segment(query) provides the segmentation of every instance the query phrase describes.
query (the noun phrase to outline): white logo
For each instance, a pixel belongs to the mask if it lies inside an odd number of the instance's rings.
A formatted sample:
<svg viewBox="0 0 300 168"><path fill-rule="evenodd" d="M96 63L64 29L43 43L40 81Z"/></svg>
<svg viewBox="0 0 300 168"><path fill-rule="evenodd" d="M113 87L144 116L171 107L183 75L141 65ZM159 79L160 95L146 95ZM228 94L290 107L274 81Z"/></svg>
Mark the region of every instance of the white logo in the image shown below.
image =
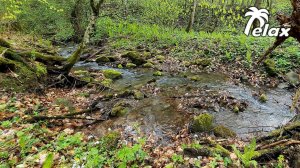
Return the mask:
<svg viewBox="0 0 300 168"><path fill-rule="evenodd" d="M249 7L250 11L245 14L245 17L251 16L246 26L244 33L248 36L249 36L251 28L255 20L258 20L260 25L258 28L254 28L251 33L252 35L256 37L263 36L272 36L270 37L278 36L280 37L285 36L289 36L288 32L290 31L290 28L269 28L270 25L268 24L269 18L269 14L268 10L264 9L258 9L255 7Z"/></svg>

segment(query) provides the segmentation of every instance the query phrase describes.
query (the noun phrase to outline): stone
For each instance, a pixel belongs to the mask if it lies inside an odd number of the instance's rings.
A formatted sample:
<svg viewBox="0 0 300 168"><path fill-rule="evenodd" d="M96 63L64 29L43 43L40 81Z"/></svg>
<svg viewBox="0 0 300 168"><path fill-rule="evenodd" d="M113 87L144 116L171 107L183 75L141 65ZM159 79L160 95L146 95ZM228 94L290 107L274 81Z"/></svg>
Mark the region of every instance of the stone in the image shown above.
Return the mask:
<svg viewBox="0 0 300 168"><path fill-rule="evenodd" d="M123 116L128 113L129 110L127 106L126 108L126 104L124 102L120 102L116 104L115 104L113 108L112 107L111 116L118 117Z"/></svg>
<svg viewBox="0 0 300 168"><path fill-rule="evenodd" d="M131 60L131 62L139 66L140 65L144 65L142 64L146 63L145 57L141 54L136 52L129 52L126 54L122 55L123 58L127 58L127 59Z"/></svg>
<svg viewBox="0 0 300 168"><path fill-rule="evenodd" d="M192 132L207 132L212 130L213 128L213 116L207 113L203 113L205 114L201 114L197 116L195 116L192 122L191 129Z"/></svg>
<svg viewBox="0 0 300 168"><path fill-rule="evenodd" d="M163 75L161 71L157 71L153 73L153 76L162 76Z"/></svg>
<svg viewBox="0 0 300 168"><path fill-rule="evenodd" d="M147 68L153 68L154 66L152 63L148 62L142 65L144 66L142 67Z"/></svg>
<svg viewBox="0 0 300 168"><path fill-rule="evenodd" d="M110 60L107 56L103 56L96 58L96 60L95 60L98 64L102 63L106 63L111 61Z"/></svg>
<svg viewBox="0 0 300 168"><path fill-rule="evenodd" d="M133 68L137 67L137 65L133 63L127 63L126 66L126 68Z"/></svg>
<svg viewBox="0 0 300 168"><path fill-rule="evenodd" d="M266 95L265 94L261 94L259 98L260 101L263 102L267 102L268 99Z"/></svg>
<svg viewBox="0 0 300 168"><path fill-rule="evenodd" d="M286 74L286 79L289 83L293 85L297 85L300 84L300 78L299 74L296 73L292 71L290 71L290 72Z"/></svg>
<svg viewBox="0 0 300 168"><path fill-rule="evenodd" d="M111 79L113 80L122 78L122 73L116 70L110 69L106 69L108 70L103 70L103 73L106 78Z"/></svg>
<svg viewBox="0 0 300 168"><path fill-rule="evenodd" d="M144 99L145 95L140 91L139 90L135 90L133 91L134 97L137 101L138 100Z"/></svg>
<svg viewBox="0 0 300 168"><path fill-rule="evenodd" d="M225 138L235 137L236 135L236 133L230 129L224 126L220 125L221 126L216 126L213 131L215 136Z"/></svg>

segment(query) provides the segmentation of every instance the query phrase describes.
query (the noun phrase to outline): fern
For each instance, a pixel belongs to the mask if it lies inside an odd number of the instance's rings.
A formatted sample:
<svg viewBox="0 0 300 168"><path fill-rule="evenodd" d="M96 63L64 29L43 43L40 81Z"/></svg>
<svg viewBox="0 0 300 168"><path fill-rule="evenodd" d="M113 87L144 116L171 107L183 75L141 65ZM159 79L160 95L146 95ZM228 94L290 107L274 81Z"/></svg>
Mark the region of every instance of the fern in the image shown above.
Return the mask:
<svg viewBox="0 0 300 168"><path fill-rule="evenodd" d="M244 151L244 153L241 153L234 145L233 148L235 153L239 159L244 165L246 167L250 167L252 165L255 167L257 167L257 162L255 160L251 160L256 156L259 156L259 152L255 151L256 147L256 141L254 138L249 145L245 146Z"/></svg>

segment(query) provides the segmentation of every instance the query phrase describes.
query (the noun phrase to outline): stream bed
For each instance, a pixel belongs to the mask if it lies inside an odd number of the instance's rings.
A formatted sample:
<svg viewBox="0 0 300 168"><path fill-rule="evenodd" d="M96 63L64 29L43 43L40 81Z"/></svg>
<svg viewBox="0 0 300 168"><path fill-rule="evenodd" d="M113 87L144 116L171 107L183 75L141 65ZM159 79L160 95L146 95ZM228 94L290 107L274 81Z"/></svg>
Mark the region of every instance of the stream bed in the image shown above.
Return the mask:
<svg viewBox="0 0 300 168"><path fill-rule="evenodd" d="M228 108L218 107L220 110L210 110L204 111L213 114L216 124L223 125L235 131L240 138L250 138L254 135L259 135L263 133L268 132L286 123L293 118L294 113L290 112L289 107L291 104L292 94L286 90L277 88L270 89L266 89L265 93L268 98L267 102L263 103L253 97L252 93L257 90L252 87L244 85L238 86L230 83L225 75L214 73L199 73L200 80L194 81L179 75L174 75L166 74L160 77L155 77L155 88L160 91L151 95L144 99L139 101L131 100L135 102L129 112L126 116L111 119L100 124L93 128L93 134L104 134L108 130L120 127L125 127L125 131L130 134L137 133L136 127L139 126L139 132L145 135L151 135L156 137L159 142L168 143L169 134L178 132L186 126L192 117L180 108L180 102L170 97L191 94L197 90L202 89L221 92L225 92L239 100L245 101L248 105L244 111L237 114ZM122 72L123 78L115 81L111 87L117 90L131 89L138 85L146 85L148 81L153 79L153 71L146 69L119 69L106 66L100 66L94 62L79 62L76 66L77 69L87 69L97 71L97 70L112 69ZM204 110L192 108L193 113L200 114Z"/></svg>

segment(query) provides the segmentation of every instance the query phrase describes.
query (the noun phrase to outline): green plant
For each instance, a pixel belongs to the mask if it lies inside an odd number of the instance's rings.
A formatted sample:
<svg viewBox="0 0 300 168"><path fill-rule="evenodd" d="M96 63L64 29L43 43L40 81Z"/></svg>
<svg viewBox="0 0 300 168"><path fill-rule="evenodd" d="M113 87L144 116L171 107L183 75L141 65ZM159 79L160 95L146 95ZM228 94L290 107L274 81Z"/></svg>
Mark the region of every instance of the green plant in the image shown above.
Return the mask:
<svg viewBox="0 0 300 168"><path fill-rule="evenodd" d="M255 151L256 149L256 141L254 138L249 145L245 146L243 154L242 152L240 152L234 145L233 148L235 153L239 159L244 165L246 167L250 167L251 165L255 167L257 167L257 162L254 160L252 160L254 157L259 156L259 152Z"/></svg>
<svg viewBox="0 0 300 168"><path fill-rule="evenodd" d="M51 168L53 164L54 157L53 153L51 153L47 155L46 159L43 164L43 168Z"/></svg>
<svg viewBox="0 0 300 168"><path fill-rule="evenodd" d="M2 127L6 128L10 128L12 126L12 122L8 120L7 121L3 121L1 124Z"/></svg>
<svg viewBox="0 0 300 168"><path fill-rule="evenodd" d="M284 163L285 159L283 155L279 155L278 160L278 164L277 162L276 168L284 168Z"/></svg>
<svg viewBox="0 0 300 168"><path fill-rule="evenodd" d="M74 135L67 136L65 133L60 134L57 138L56 145L56 150L58 151L63 149L67 149L69 146L73 146L80 145L81 141L82 141L83 135L81 133L77 133Z"/></svg>
<svg viewBox="0 0 300 168"><path fill-rule="evenodd" d="M174 154L172 157L172 161L175 163L180 163L184 162L183 156L182 155Z"/></svg>
<svg viewBox="0 0 300 168"><path fill-rule="evenodd" d="M145 143L145 141L144 139L140 139L138 143L132 146L133 147L124 146L116 153L116 157L119 162L119 166L118 167L122 168L126 168L128 164L134 165L138 163L139 162L143 162L147 154L142 148L142 147Z"/></svg>

